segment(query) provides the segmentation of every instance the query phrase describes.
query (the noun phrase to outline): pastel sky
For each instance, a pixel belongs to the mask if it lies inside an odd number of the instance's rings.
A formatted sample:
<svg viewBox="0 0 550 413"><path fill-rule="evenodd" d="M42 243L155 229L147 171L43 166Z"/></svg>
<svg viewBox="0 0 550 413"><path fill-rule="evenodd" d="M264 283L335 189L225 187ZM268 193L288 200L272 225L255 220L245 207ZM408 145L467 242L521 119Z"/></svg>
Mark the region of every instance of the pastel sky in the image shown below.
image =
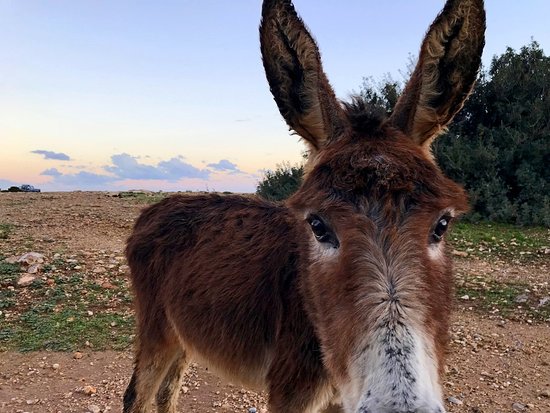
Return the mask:
<svg viewBox="0 0 550 413"><path fill-rule="evenodd" d="M189 0L160 1L100 0L0 0L0 188L29 183L50 191L84 189L105 190L134 189L169 190L205 190L253 192L264 169L271 169L283 161L299 162L302 146L297 137L289 133L269 92L260 58L258 32L261 0ZM317 39L323 55L325 69L339 97L344 98L359 88L365 75L380 80L387 72L399 81L411 55L416 55L423 34L445 2L441 0L331 0L295 0L295 5ZM535 39L548 52L550 45L550 2L546 0L486 0L488 23L484 65L509 46L517 49Z"/></svg>

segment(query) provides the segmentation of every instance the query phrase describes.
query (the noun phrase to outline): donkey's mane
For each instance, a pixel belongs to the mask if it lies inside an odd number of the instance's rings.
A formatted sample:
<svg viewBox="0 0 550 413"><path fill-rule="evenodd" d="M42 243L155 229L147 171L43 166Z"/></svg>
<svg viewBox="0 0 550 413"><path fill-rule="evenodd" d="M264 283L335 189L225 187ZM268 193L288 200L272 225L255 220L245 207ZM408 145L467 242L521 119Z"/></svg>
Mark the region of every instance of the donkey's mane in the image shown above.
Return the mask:
<svg viewBox="0 0 550 413"><path fill-rule="evenodd" d="M342 102L345 112L354 130L355 131L360 134L376 134L380 129L387 116L386 111L382 108L369 103L362 95L352 95L349 102Z"/></svg>

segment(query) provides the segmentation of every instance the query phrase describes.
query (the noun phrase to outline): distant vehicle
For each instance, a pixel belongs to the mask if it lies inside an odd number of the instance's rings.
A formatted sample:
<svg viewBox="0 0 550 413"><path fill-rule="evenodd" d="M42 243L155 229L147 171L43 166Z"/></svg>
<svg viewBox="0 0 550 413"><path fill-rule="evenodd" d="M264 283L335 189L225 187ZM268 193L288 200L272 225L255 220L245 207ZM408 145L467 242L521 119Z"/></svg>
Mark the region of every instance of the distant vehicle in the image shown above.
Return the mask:
<svg viewBox="0 0 550 413"><path fill-rule="evenodd" d="M20 188L22 192L40 192L41 190L31 185L27 184L22 184Z"/></svg>

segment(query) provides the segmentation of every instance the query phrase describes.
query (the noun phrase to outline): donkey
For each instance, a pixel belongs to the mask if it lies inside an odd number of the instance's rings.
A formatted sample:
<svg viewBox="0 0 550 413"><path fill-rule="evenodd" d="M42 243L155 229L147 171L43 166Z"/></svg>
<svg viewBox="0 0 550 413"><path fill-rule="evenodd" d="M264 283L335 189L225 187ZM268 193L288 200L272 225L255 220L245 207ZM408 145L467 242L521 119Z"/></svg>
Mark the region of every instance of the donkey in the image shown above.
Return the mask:
<svg viewBox="0 0 550 413"><path fill-rule="evenodd" d="M443 239L452 219L467 209L465 190L442 175L431 154L430 146L464 104L475 82L484 45L485 15L482 0L449 0L426 33L415 70L391 114L382 116L357 97L349 104L338 101L323 71L318 47L289 0L264 0L260 33L263 62L272 94L285 121L306 143L310 151L303 182L298 191L284 203L272 203L254 197L231 195L172 196L144 210L135 225L126 249L135 299L137 330L134 372L124 396L124 413L150 411L155 398L159 413L175 412L183 372L191 359L201 362L233 381L269 392L268 405L270 413L304 413L327 411L362 413L444 413L440 377L443 372L452 290L451 264Z"/></svg>

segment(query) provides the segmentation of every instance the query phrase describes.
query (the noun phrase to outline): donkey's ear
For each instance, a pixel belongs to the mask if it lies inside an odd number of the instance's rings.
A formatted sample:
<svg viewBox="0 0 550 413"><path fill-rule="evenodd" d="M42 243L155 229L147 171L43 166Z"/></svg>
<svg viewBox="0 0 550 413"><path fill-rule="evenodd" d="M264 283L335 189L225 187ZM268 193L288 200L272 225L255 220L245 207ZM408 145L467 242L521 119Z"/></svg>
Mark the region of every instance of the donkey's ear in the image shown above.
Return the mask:
<svg viewBox="0 0 550 413"><path fill-rule="evenodd" d="M428 152L431 141L444 131L455 115L462 107L473 87L479 69L484 42L485 22L485 13L482 0L448 0L444 8L432 24L422 44L417 65L389 120L395 126L403 131Z"/></svg>
<svg viewBox="0 0 550 413"><path fill-rule="evenodd" d="M346 122L344 113L323 71L319 51L313 38L296 12L290 0L264 0L262 10L262 22L260 28L261 49L264 67L271 91L281 113L288 125L310 144L311 150L316 151L332 140L341 135L345 128Z"/></svg>

